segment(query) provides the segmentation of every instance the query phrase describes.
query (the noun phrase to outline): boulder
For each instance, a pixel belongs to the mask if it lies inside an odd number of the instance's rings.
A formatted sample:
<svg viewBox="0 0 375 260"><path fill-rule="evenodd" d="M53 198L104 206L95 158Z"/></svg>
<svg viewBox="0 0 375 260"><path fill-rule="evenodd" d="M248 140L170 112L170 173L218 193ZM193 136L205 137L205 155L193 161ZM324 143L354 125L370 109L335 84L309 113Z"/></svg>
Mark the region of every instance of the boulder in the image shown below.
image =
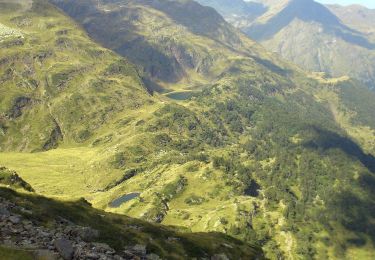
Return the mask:
<svg viewBox="0 0 375 260"><path fill-rule="evenodd" d="M74 231L74 233L84 241L88 242L92 242L93 241L99 237L99 231L88 227L83 227Z"/></svg>
<svg viewBox="0 0 375 260"><path fill-rule="evenodd" d="M74 250L72 243L72 242L66 239L57 239L54 243L55 246L57 250L61 256L64 260L70 260L73 258Z"/></svg>
<svg viewBox="0 0 375 260"><path fill-rule="evenodd" d="M109 254L114 254L115 252L116 251L109 246L109 245L102 243L93 243L91 244L95 247L93 249L97 252Z"/></svg>
<svg viewBox="0 0 375 260"><path fill-rule="evenodd" d="M21 222L21 218L17 216L13 216L15 215L9 217L9 221L14 224L19 224Z"/></svg>
<svg viewBox="0 0 375 260"><path fill-rule="evenodd" d="M138 255L146 255L147 252L146 247L145 245L138 244L134 246L131 249L131 251Z"/></svg>

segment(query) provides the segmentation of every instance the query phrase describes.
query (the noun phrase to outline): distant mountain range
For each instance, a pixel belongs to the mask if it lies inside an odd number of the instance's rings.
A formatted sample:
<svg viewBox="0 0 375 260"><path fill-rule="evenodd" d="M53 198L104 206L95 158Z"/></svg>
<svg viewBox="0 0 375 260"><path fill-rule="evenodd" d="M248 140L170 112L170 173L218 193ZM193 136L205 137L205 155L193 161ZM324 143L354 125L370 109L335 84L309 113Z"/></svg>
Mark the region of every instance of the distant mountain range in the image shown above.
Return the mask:
<svg viewBox="0 0 375 260"><path fill-rule="evenodd" d="M282 1L268 0L247 1L239 0L234 1L224 0L197 0L202 4L216 8L228 21L240 29L252 38L260 42L269 50L279 53L283 57L311 71L322 71L336 77L346 75L360 80L370 88L375 90L375 11L358 5L347 6L329 5L325 6L312 0L286 0Z"/></svg>
<svg viewBox="0 0 375 260"><path fill-rule="evenodd" d="M0 197L26 208L25 218L45 226L62 217L73 223L100 230L99 241L107 243L123 256L128 251L127 247L141 244L143 254L155 254L164 259L262 259L351 259L375 259L375 118L375 94L358 81L348 77L332 78L322 73L307 72L269 51L229 23L211 7L205 7L191 0L0 0L0 166L0 184L25 193L25 187L51 199L46 200L33 194L24 195L0 188ZM250 22L248 29L263 40L284 30L274 26L291 23L315 25L326 24L327 35L337 34L336 41L358 46L360 50L370 49L371 41L341 21L326 8L313 2L268 1L266 5L238 1L239 7L232 9ZM309 2L319 15L304 14L295 20L296 10L307 9L300 4ZM13 243L0 232L0 259L2 259L2 244ZM12 249L22 249L16 236ZM0 217L0 227L12 228ZM299 43L303 47L311 43L307 40Z"/></svg>
<svg viewBox="0 0 375 260"><path fill-rule="evenodd" d="M373 41L375 40L375 9L369 9L360 5L341 6L339 5L327 5L327 8L337 16L344 23L350 27L354 29L363 33Z"/></svg>

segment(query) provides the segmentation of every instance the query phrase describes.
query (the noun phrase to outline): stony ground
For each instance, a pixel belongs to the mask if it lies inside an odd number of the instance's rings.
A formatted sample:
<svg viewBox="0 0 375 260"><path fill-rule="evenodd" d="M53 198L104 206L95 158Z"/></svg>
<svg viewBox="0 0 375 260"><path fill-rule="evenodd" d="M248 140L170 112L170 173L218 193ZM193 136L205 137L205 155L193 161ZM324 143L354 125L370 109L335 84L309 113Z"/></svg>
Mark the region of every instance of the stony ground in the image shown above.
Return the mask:
<svg viewBox="0 0 375 260"><path fill-rule="evenodd" d="M147 254L146 245L136 245L126 248L122 252L117 252L107 244L94 242L99 235L98 231L89 227L85 227L79 226L65 219L60 218L49 224L48 227L41 226L34 222L26 219L15 212L20 212L31 215L31 212L8 201L0 197L0 244L10 247L24 249L34 252L37 258L46 259L118 259L160 259L156 254Z"/></svg>
<svg viewBox="0 0 375 260"><path fill-rule="evenodd" d="M21 37L23 36L22 33L15 29L10 28L0 23L0 40L2 40L2 38L10 37L12 36L17 37Z"/></svg>

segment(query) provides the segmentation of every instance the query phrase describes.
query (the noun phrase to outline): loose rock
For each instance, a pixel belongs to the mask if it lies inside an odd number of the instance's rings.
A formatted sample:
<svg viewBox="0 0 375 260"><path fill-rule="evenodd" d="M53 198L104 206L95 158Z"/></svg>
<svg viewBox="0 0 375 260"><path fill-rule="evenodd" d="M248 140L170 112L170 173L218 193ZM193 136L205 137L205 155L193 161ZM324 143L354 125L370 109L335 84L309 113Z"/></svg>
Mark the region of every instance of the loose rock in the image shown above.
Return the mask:
<svg viewBox="0 0 375 260"><path fill-rule="evenodd" d="M21 220L20 217L16 216L10 216L9 219L9 221L13 223L13 224L17 224L20 223Z"/></svg>
<svg viewBox="0 0 375 260"><path fill-rule="evenodd" d="M14 248L18 248L32 250L37 259L58 260L62 259L69 260L94 259L105 260L145 259L156 260L160 259L158 255L152 254L146 255L147 251L145 245L137 245L128 247L125 251L117 252L107 244L93 242L100 237L100 232L92 228L79 226L70 221L63 218L59 217L47 227L39 225L32 221L24 219L20 216L12 213L15 212L23 212L22 208L9 201L0 197L0 244ZM32 215L32 211L23 213L28 215Z"/></svg>
<svg viewBox="0 0 375 260"><path fill-rule="evenodd" d="M66 260L70 260L73 258L74 250L71 241L64 239L57 239L54 244L56 248L60 254L62 258Z"/></svg>

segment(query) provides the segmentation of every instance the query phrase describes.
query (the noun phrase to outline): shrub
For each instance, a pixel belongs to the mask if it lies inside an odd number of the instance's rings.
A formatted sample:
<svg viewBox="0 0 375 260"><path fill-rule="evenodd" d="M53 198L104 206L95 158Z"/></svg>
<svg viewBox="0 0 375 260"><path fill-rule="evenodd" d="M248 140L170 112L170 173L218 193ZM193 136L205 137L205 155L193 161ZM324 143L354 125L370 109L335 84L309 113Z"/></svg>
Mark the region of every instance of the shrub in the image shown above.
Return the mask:
<svg viewBox="0 0 375 260"><path fill-rule="evenodd" d="M189 205L199 205L206 201L205 198L199 196L192 194L194 195L192 195L187 198L186 198L184 202Z"/></svg>

